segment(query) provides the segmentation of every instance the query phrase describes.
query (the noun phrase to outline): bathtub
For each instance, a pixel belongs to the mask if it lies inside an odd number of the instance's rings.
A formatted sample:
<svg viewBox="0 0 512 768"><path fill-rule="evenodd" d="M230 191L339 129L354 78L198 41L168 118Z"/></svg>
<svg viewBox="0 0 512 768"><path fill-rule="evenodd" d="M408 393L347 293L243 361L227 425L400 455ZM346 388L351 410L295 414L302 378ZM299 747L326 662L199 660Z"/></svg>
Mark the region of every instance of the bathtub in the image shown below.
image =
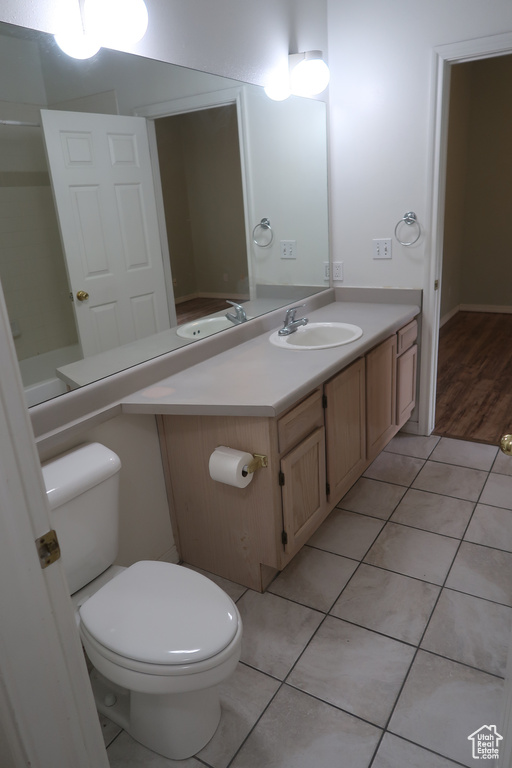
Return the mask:
<svg viewBox="0 0 512 768"><path fill-rule="evenodd" d="M56 376L55 369L60 366L76 361L82 358L80 346L76 344L47 352L20 361L19 366L24 387L25 399L28 407L38 404L64 393L67 391L67 385Z"/></svg>

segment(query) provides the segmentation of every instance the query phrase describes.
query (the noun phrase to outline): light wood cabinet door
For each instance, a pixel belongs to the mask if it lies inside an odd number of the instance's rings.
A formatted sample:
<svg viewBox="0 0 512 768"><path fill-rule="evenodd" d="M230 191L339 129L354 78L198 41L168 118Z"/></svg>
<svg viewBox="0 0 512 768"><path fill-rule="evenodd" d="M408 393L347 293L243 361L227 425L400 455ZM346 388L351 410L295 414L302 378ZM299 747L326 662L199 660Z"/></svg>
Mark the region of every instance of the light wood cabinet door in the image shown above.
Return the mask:
<svg viewBox="0 0 512 768"><path fill-rule="evenodd" d="M398 428L402 427L410 417L415 405L416 395L417 357L418 347L414 345L397 358L397 413L396 415Z"/></svg>
<svg viewBox="0 0 512 768"><path fill-rule="evenodd" d="M282 521L281 512L281 490L278 483L280 465L277 455L277 440L274 422L269 418L221 416L164 416L163 421L163 438L169 472L168 486L175 534L180 556L185 562L257 590L263 589L262 566L277 570L280 566ZM263 454L268 457L268 466L256 471L250 484L243 489L212 480L209 471L209 457L220 444L240 450Z"/></svg>
<svg viewBox="0 0 512 768"><path fill-rule="evenodd" d="M325 464L325 428L317 429L285 456L281 460L281 473L283 516L283 543L284 549L281 567L285 566L297 551L303 546L325 517L328 510L326 497Z"/></svg>
<svg viewBox="0 0 512 768"><path fill-rule="evenodd" d="M397 431L396 420L396 354L397 344L396 333L367 354L366 359L366 385L367 389L366 406L367 446L367 460L372 461L385 446Z"/></svg>
<svg viewBox="0 0 512 768"><path fill-rule="evenodd" d="M336 504L364 471L366 463L365 372L365 359L360 359L326 383L324 390L326 401L325 417L326 431L326 451L328 494L330 507Z"/></svg>

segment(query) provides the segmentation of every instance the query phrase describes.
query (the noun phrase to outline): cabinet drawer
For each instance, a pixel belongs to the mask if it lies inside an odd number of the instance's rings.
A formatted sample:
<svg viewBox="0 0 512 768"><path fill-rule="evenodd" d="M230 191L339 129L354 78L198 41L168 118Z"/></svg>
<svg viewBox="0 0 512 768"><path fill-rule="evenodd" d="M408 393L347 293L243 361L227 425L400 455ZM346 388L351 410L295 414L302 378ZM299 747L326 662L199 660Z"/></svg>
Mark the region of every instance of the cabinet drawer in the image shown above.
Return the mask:
<svg viewBox="0 0 512 768"><path fill-rule="evenodd" d="M397 354L399 355L411 347L417 339L418 329L417 321L413 320L412 322L400 329L397 333Z"/></svg>
<svg viewBox="0 0 512 768"><path fill-rule="evenodd" d="M289 450L306 437L317 427L323 426L324 420L322 401L322 391L318 389L279 419L277 427L278 429L278 437L279 451L281 454Z"/></svg>

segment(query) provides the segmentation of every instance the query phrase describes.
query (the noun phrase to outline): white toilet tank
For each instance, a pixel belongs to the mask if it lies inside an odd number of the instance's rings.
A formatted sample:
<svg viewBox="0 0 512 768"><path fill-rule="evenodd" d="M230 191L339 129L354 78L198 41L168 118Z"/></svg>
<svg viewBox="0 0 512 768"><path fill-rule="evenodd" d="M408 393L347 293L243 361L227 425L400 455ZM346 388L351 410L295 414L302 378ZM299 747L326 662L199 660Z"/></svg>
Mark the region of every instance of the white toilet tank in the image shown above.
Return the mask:
<svg viewBox="0 0 512 768"><path fill-rule="evenodd" d="M43 464L42 469L50 510L50 518L59 540L62 561L71 594L85 586L114 563L118 550L118 498L120 459L113 451L98 443L88 443L71 450Z"/></svg>

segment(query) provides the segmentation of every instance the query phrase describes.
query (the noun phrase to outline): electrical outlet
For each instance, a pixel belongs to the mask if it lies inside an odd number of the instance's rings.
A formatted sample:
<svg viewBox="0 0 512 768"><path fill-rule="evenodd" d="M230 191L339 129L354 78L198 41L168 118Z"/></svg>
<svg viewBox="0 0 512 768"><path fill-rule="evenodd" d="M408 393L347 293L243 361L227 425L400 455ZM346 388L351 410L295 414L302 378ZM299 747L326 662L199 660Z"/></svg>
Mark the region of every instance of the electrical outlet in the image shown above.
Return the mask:
<svg viewBox="0 0 512 768"><path fill-rule="evenodd" d="M324 280L329 280L330 278L330 262L324 262Z"/></svg>
<svg viewBox="0 0 512 768"><path fill-rule="evenodd" d="M296 259L296 252L297 244L295 240L280 240L281 250L281 259Z"/></svg>
<svg viewBox="0 0 512 768"><path fill-rule="evenodd" d="M343 262L333 262L333 281L336 282L343 281Z"/></svg>
<svg viewBox="0 0 512 768"><path fill-rule="evenodd" d="M379 239L373 239L373 259L392 259L392 242L391 238L381 238Z"/></svg>

